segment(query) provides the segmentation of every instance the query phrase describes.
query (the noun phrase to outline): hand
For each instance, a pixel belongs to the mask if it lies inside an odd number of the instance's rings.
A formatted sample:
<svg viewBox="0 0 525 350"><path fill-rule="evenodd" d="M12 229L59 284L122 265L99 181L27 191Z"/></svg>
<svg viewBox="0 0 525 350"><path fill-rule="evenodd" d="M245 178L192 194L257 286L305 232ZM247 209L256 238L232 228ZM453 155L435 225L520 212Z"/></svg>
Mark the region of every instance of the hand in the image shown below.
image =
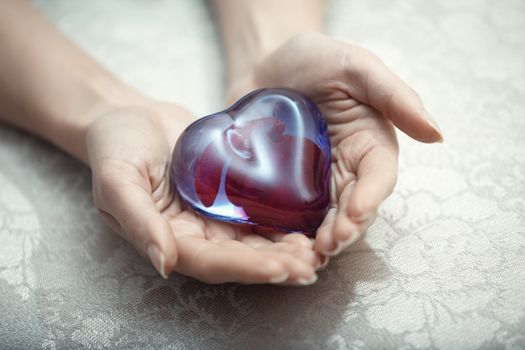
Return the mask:
<svg viewBox="0 0 525 350"><path fill-rule="evenodd" d="M424 142L442 142L441 133L426 111L418 95L399 78L392 73L375 55L362 48L334 40L321 34L305 33L293 37L268 56L261 59L253 69L232 82L229 97L230 103L253 89L265 87L289 87L301 92L315 101L326 118L332 146L332 206L316 235L315 250L325 255L335 255L358 238L373 222L380 204L392 191L396 182L397 169L398 145L394 129L394 125L415 139Z"/></svg>
<svg viewBox="0 0 525 350"><path fill-rule="evenodd" d="M310 284L316 280L315 268L321 264L321 257L313 251L313 242L299 234L289 235L269 233L264 237L255 234L249 229L207 219L184 207L170 187L169 170L172 151L177 138L194 118L189 112L175 105L150 102L141 107L116 108L97 118L89 127L87 133L87 149L93 176L93 190L96 205L106 223L134 246L144 257L148 257L165 279L173 270L209 283L235 282L246 283L269 283Z"/></svg>
<svg viewBox="0 0 525 350"><path fill-rule="evenodd" d="M39 136L91 166L95 203L107 223L135 246L142 255L149 257L159 272L166 278L174 270L207 282L280 283L309 284L316 279L314 267L320 265L320 256L313 251L313 243L304 236L269 233L265 239L244 228L206 220L181 205L170 186L168 172L173 146L181 132L193 119L189 113L178 106L151 101L106 70L60 33L26 1L5 1L0 4L0 45L2 52L0 63L0 120Z"/></svg>

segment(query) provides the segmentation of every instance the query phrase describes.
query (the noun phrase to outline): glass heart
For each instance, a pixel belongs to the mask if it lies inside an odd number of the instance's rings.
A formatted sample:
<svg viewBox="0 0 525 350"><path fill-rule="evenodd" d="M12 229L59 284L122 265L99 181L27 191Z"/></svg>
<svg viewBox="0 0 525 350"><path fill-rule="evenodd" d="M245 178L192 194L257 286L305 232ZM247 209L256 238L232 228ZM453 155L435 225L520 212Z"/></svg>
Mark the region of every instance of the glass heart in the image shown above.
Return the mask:
<svg viewBox="0 0 525 350"><path fill-rule="evenodd" d="M174 149L171 168L172 188L176 188L182 200L202 215L222 221L268 227L287 232L301 232L312 235L320 225L328 210L330 202L329 184L330 180L330 144L326 124L321 113L313 101L291 89L275 88L256 90L243 97L228 109L202 118L191 124L181 135Z"/></svg>

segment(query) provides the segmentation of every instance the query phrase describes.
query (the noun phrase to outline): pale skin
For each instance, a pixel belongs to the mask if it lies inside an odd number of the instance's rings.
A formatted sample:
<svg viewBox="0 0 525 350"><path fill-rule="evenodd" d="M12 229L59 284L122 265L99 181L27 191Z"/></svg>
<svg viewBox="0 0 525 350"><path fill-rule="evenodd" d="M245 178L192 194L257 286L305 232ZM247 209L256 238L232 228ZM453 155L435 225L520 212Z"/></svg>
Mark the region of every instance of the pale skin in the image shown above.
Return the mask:
<svg viewBox="0 0 525 350"><path fill-rule="evenodd" d="M315 0L261 1L217 0L213 2L223 38L229 77L227 97L229 103L255 88L286 86L300 91L316 101L327 119L332 145L332 206L314 241L302 235L273 232L256 233L252 229L209 220L196 214L180 202L169 184L169 168L172 149L179 135L196 117L180 105L152 100L119 80L68 40L25 1L0 1L0 120L47 140L86 164L92 170L94 203L108 226L132 244L165 278L175 271L209 283L231 282L306 285L316 282L316 271L366 231L375 218L379 205L391 192L396 181L398 148L394 126L421 142L441 142L442 134L430 118L417 94L370 52L355 45L336 41L321 33L323 3ZM289 21L292 8L294 20Z"/></svg>

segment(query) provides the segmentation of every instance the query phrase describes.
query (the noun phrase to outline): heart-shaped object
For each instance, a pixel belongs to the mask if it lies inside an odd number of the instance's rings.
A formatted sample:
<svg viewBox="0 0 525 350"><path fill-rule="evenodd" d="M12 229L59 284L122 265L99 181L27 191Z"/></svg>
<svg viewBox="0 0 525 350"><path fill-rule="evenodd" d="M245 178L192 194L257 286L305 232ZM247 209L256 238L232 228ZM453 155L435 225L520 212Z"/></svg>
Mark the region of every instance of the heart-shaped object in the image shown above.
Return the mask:
<svg viewBox="0 0 525 350"><path fill-rule="evenodd" d="M293 90L280 88L257 90L243 97L227 110L204 117L191 124L181 135L174 149L171 170L172 187L176 188L181 198L199 213L216 220L274 228L286 232L314 233L322 222L328 210L330 202L329 184L330 178L330 143L325 122L317 106L308 98Z"/></svg>

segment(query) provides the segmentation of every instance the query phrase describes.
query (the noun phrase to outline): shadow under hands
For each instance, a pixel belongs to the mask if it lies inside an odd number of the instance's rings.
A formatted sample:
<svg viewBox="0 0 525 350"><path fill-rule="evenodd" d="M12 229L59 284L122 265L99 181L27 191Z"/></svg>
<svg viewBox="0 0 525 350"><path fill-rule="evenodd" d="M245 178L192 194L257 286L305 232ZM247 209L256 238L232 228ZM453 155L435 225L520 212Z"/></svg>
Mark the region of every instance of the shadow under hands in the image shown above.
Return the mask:
<svg viewBox="0 0 525 350"><path fill-rule="evenodd" d="M231 284L212 286L189 279L183 282L179 290L172 290L179 295L177 308L194 307L194 317L180 319L184 326L189 326L197 316L205 323L205 328L209 329L209 337L218 348L281 349L336 348L344 338L353 338L360 332L363 316L360 300L367 295L361 295L360 286L364 284L384 284L389 278L390 272L382 260L367 244L364 240L360 240L349 250L333 260L325 270L321 271L319 281L312 286L298 287L259 285L243 285ZM346 332L353 334L342 334Z"/></svg>

